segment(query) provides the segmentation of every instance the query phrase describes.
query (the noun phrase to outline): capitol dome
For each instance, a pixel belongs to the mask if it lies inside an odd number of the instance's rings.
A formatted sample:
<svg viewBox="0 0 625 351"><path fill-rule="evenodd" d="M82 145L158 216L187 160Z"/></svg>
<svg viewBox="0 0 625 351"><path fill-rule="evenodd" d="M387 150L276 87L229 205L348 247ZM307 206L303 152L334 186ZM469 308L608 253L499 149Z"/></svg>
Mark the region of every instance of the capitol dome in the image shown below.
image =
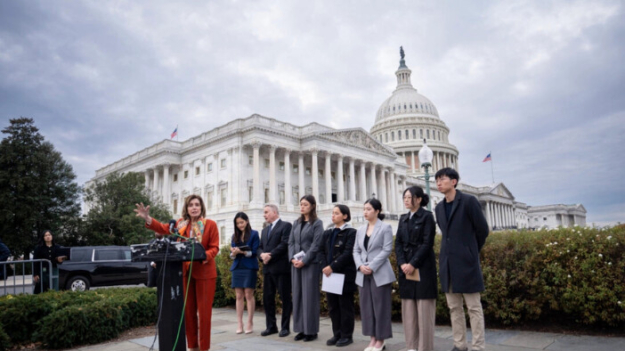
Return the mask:
<svg viewBox="0 0 625 351"><path fill-rule="evenodd" d="M438 111L432 102L426 97L418 93L417 89L412 86L410 78L411 74L411 70L405 65L405 61L402 57L400 61L400 65L396 73L397 79L397 88L389 98L384 101L378 110L376 118L376 123L382 119L409 114L413 115L415 114L439 118Z"/></svg>
<svg viewBox="0 0 625 351"><path fill-rule="evenodd" d="M432 171L447 167L457 168L457 161L458 151L456 147L449 143L448 137L450 130L440 118L436 107L428 98L421 94L411 85L411 70L405 65L403 47L400 51L401 58L399 67L395 74L397 78L397 86L390 97L383 102L377 112L374 126L370 130L371 135L382 143L391 147L401 157L405 158L405 162L409 165L409 172L416 173L422 173L418 157L418 152L425 142L434 152L434 159L432 163Z"/></svg>

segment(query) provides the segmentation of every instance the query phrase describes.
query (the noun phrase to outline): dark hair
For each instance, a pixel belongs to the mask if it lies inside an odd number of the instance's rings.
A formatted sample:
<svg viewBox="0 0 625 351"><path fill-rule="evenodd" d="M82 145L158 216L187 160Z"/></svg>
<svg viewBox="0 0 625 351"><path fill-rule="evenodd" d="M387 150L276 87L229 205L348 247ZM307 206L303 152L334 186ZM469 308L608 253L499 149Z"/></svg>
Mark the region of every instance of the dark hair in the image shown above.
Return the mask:
<svg viewBox="0 0 625 351"><path fill-rule="evenodd" d="M382 211L382 205L380 201L378 199L374 198L369 198L371 199L366 200L364 204L370 204L373 208L374 210L379 211L378 215L378 219L382 220L386 217L385 216L381 211Z"/></svg>
<svg viewBox="0 0 625 351"><path fill-rule="evenodd" d="M38 244L39 246L43 246L46 245L45 242L44 237L46 233L50 233L52 237L52 241L51 243L53 247L55 244L54 240L54 236L51 231L52 230L44 230L39 237Z"/></svg>
<svg viewBox="0 0 625 351"><path fill-rule="evenodd" d="M312 195L303 195L305 196L301 197L300 201L305 200L310 203L311 207L311 210L309 214L309 223L312 224L318 217L317 218L316 207L316 201L314 196ZM299 218L299 222L301 223L305 221L305 216L302 214Z"/></svg>
<svg viewBox="0 0 625 351"><path fill-rule="evenodd" d="M443 168L436 172L435 177L436 180L442 177L446 176L452 180L456 179L456 183L454 186L455 189L460 179L459 173L455 170L453 168L445 167L447 168Z"/></svg>
<svg viewBox="0 0 625 351"><path fill-rule="evenodd" d="M191 219L187 209L191 201L195 199L198 199L200 203L201 207L201 212L200 216L205 218L206 211L204 203L202 199L199 195L193 194L192 194L185 199L184 206L182 210L182 216L185 220L190 221Z"/></svg>
<svg viewBox="0 0 625 351"><path fill-rule="evenodd" d="M249 218L246 213L242 212L238 212L235 216L233 221L234 223L234 232L232 241L236 244L237 243L242 243L248 241L251 234L251 227L250 223ZM248 223L245 228L245 233L242 232L237 226L236 220L240 218L244 220Z"/></svg>
<svg viewBox="0 0 625 351"><path fill-rule="evenodd" d="M414 207L416 198L421 198L421 202L419 206L424 207L429 203L429 195L425 194L422 188L418 186L413 186L408 188L402 193L404 197L406 193L410 193L412 197L412 204Z"/></svg>
<svg viewBox="0 0 625 351"><path fill-rule="evenodd" d="M338 208L342 215L347 215L347 217L345 220L345 222L347 222L351 221L351 215L349 207L345 205L341 204L337 204L336 206L335 204L335 208Z"/></svg>

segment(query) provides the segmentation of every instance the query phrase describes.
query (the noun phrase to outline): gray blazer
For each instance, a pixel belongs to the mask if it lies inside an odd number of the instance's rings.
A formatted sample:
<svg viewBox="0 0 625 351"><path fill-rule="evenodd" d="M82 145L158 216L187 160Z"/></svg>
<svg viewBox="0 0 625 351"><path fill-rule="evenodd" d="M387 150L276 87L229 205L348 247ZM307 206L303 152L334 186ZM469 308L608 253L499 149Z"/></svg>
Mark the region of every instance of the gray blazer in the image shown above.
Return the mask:
<svg viewBox="0 0 625 351"><path fill-rule="evenodd" d="M356 278L356 284L361 287L363 286L364 273L360 272L359 267L363 265L370 267L373 271L373 278L377 287L382 286L394 282L396 279L389 258L393 248L393 238L392 227L388 224L378 220L375 225L371 236L368 243L368 251L364 247L364 240L366 235L368 224L366 224L357 229L356 242L354 246L353 253L355 263L358 270Z"/></svg>
<svg viewBox="0 0 625 351"><path fill-rule="evenodd" d="M289 238L288 245L289 262L292 260L294 255L303 250L305 252L305 256L302 262L306 265L313 263L320 263L322 258L318 257L323 245L323 222L318 218L312 225L308 222L302 227L298 219L294 221Z"/></svg>

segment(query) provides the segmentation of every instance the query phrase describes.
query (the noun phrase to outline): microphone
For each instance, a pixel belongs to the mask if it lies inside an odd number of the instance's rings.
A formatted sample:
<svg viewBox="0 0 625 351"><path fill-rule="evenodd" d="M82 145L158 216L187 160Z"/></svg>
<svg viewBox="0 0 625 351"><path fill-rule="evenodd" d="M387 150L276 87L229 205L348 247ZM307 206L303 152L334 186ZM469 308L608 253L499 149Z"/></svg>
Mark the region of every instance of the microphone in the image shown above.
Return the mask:
<svg viewBox="0 0 625 351"><path fill-rule="evenodd" d="M178 232L177 228L175 228L176 222L177 221L173 219L169 221L169 232L177 234Z"/></svg>

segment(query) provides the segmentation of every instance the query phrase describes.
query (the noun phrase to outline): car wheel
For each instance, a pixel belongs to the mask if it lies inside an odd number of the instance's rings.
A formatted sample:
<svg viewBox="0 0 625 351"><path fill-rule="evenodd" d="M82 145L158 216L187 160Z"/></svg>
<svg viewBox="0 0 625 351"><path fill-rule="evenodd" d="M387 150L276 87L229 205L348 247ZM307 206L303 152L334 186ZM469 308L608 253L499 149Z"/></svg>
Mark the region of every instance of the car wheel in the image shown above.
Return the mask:
<svg viewBox="0 0 625 351"><path fill-rule="evenodd" d="M67 284L67 290L76 291L84 291L89 290L90 286L89 280L83 276L75 276L71 278Z"/></svg>

